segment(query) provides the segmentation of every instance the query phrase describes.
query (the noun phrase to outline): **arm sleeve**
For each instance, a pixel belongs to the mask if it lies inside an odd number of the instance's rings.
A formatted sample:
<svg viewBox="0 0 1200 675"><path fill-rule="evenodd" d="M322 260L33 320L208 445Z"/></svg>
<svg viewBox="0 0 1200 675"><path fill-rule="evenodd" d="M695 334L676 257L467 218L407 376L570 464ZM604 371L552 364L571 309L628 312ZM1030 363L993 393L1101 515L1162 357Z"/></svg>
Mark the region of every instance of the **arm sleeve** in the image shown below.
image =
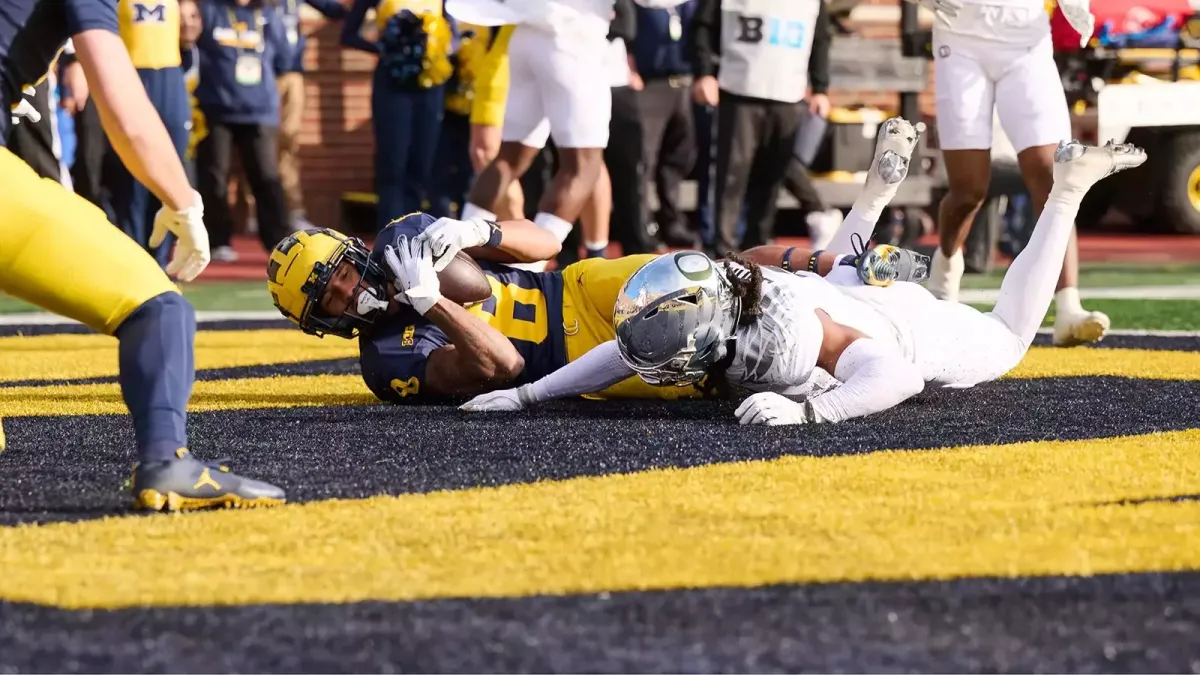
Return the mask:
<svg viewBox="0 0 1200 675"><path fill-rule="evenodd" d="M809 74L809 84L814 94L824 94L828 92L830 81L830 50L832 39L832 22L828 11L827 0L820 0L820 7L814 28L813 41L808 68Z"/></svg>
<svg viewBox="0 0 1200 675"><path fill-rule="evenodd" d="M691 57L695 77L716 76L718 69L718 57L720 53L720 0L700 0L692 19L690 31Z"/></svg>
<svg viewBox="0 0 1200 675"><path fill-rule="evenodd" d="M116 9L117 2L109 0L66 0L66 14L68 35L73 36L85 31L98 29L106 30L115 34L119 33Z"/></svg>
<svg viewBox="0 0 1200 675"><path fill-rule="evenodd" d="M608 36L609 41L620 39L624 40L627 44L632 42L636 36L637 22L636 11L633 4L633 0L615 0L614 7L615 16L610 25L610 30Z"/></svg>
<svg viewBox="0 0 1200 675"><path fill-rule="evenodd" d="M887 410L924 390L924 380L917 366L874 339L862 338L851 343L842 354L835 368L834 376L844 383L841 387L811 399L810 403L817 420L823 422L838 422Z"/></svg>
<svg viewBox="0 0 1200 675"><path fill-rule="evenodd" d="M424 381L429 356L436 350L445 346L448 342L444 334L431 323L414 315L411 325L403 325L402 320L397 323L398 332L394 330L386 331L369 341L362 340L360 360L363 378L369 389L381 400L391 402L407 402L426 397Z"/></svg>
<svg viewBox="0 0 1200 675"><path fill-rule="evenodd" d="M617 342L613 340L597 346L578 359L532 383L523 386L518 389L519 399L526 407L547 401L599 392L623 381L635 374L620 357Z"/></svg>
<svg viewBox="0 0 1200 675"><path fill-rule="evenodd" d="M342 19L348 14L345 6L336 0L307 0L308 4L314 8L326 18L332 20L338 20Z"/></svg>
<svg viewBox="0 0 1200 675"><path fill-rule="evenodd" d="M341 35L341 43L344 47L358 50L377 55L379 51L376 44L363 38L360 34L367 11L378 4L378 0L355 0L344 20Z"/></svg>

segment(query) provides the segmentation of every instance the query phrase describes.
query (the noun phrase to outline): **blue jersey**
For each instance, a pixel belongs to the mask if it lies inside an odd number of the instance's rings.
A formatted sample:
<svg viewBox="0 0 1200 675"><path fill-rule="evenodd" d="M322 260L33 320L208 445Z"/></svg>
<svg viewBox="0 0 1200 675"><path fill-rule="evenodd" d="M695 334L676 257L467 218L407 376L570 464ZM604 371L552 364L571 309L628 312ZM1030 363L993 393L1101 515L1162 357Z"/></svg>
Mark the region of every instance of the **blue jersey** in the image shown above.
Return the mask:
<svg viewBox="0 0 1200 675"><path fill-rule="evenodd" d="M492 288L492 297L468 310L505 335L522 355L525 365L521 375L507 386L517 386L534 381L567 364L562 315L563 285L561 276L558 272L534 273L480 260L480 266L488 277ZM400 312L377 321L370 331L360 336L360 362L364 380L373 393L382 400L398 402L424 398L426 364L430 353L451 343L442 330L407 305L403 305ZM383 247L394 244L400 235L411 237L422 232L437 219L427 214L415 213L393 222L380 233L375 243L372 258L383 270L389 270L383 259Z"/></svg>
<svg viewBox="0 0 1200 675"><path fill-rule="evenodd" d="M69 38L87 30L100 29L118 34L117 4L115 0L3 0L0 4L0 104L4 105L0 113L0 146L5 145L11 116L8 111L21 100L23 86L38 84L48 73L49 68Z"/></svg>

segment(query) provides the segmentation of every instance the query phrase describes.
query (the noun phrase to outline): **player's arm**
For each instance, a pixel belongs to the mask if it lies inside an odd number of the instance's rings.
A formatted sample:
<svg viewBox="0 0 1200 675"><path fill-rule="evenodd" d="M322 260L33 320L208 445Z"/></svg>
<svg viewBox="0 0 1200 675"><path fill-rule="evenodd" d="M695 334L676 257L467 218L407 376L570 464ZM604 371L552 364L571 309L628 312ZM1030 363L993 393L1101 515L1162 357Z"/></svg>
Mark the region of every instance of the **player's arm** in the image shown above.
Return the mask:
<svg viewBox="0 0 1200 675"><path fill-rule="evenodd" d="M634 371L621 359L617 343L613 340L597 346L578 359L536 381L517 388L491 392L480 395L460 407L461 410L476 412L518 410L556 399L569 398L600 392L635 375Z"/></svg>
<svg viewBox="0 0 1200 675"><path fill-rule="evenodd" d="M426 367L424 387L428 393L441 396L471 395L503 386L519 376L524 367L523 359L512 343L501 333L460 306L441 297L439 279L434 269L430 247L419 237L410 240L405 235L396 238L396 246L386 245L383 258L394 275L397 292L403 294L405 302L443 331L451 344L438 349L429 355Z"/></svg>
<svg viewBox="0 0 1200 675"><path fill-rule="evenodd" d="M367 40L361 36L361 30L368 10L378 5L378 0L355 0L344 20L340 42L343 47L354 49L375 55L379 55L379 47L378 43Z"/></svg>
<svg viewBox="0 0 1200 675"><path fill-rule="evenodd" d="M462 220L442 218L427 227L421 235L430 243L435 259L448 262L457 251L463 250L474 259L508 263L522 263L543 261L555 257L561 249L561 244L553 234L525 219L495 222L477 218Z"/></svg>
<svg viewBox="0 0 1200 675"><path fill-rule="evenodd" d="M924 387L924 380L918 368L892 348L851 327L838 323L820 309L799 323L798 345L810 344L819 339L820 349L808 358L811 364L824 370L843 383L840 387L813 397L801 403L773 393L760 393L747 398L734 413L742 424L769 424L776 425L838 422L884 411L921 392Z"/></svg>
<svg viewBox="0 0 1200 675"><path fill-rule="evenodd" d="M746 250L742 256L761 265L767 266L778 267L790 272L801 271L811 271L823 276L827 275L834 267L841 256L828 251L817 252L816 269L812 269L813 250L804 248L776 245L763 245Z"/></svg>
<svg viewBox="0 0 1200 675"><path fill-rule="evenodd" d="M81 64L107 136L123 163L134 177L145 186L169 208L178 212L197 206L197 196L190 185L174 145L157 111L150 102L143 84L130 59L127 49L116 31L114 14L111 28L101 22L84 19L83 30L73 35L76 57ZM78 2L85 6L93 3Z"/></svg>

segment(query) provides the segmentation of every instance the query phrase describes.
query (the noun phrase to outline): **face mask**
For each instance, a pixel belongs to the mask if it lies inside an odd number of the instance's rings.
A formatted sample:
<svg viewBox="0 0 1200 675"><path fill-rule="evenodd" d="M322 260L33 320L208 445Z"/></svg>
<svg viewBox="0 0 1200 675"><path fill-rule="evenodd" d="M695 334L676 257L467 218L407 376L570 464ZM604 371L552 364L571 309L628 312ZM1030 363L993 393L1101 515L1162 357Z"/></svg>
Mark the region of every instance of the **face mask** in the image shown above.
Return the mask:
<svg viewBox="0 0 1200 675"><path fill-rule="evenodd" d="M374 293L372 289L365 289L359 295L357 299L357 313L364 317L377 310L386 310L389 303L385 300L379 300Z"/></svg>

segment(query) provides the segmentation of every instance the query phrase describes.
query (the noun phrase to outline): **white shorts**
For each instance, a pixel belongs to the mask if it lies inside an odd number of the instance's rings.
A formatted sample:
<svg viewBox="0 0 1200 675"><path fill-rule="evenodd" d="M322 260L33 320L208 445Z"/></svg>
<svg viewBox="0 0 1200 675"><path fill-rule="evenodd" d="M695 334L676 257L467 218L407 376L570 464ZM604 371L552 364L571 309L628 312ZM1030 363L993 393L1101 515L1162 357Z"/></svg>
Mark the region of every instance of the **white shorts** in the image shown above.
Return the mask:
<svg viewBox="0 0 1200 675"><path fill-rule="evenodd" d="M558 148L605 148L608 143L611 108L611 94L606 63L608 45L602 34L594 44L586 39L571 49L563 48L562 40L549 33L522 25L514 30L508 47L510 78L502 135L503 142L517 142L529 147L542 148L551 134Z"/></svg>
<svg viewBox="0 0 1200 675"><path fill-rule="evenodd" d="M1042 8L982 6L968 4L951 30L935 24L933 39L938 138L941 149L991 149L993 142L993 110L998 115L1001 126L1017 153L1034 146L1053 145L1071 138L1070 116L1062 83L1054 58L1048 17Z"/></svg>

